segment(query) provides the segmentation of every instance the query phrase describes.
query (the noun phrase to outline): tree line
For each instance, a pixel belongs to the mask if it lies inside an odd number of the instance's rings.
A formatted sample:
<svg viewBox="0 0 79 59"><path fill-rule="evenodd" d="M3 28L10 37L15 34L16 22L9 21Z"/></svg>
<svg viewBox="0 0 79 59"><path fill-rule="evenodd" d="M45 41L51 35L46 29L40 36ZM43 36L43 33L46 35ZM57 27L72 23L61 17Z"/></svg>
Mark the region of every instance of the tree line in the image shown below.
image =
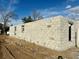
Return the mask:
<svg viewBox="0 0 79 59"><path fill-rule="evenodd" d="M40 13L41 12L39 12L35 10L35 11L32 12L32 16L23 17L22 20L23 23L26 23L36 21L44 18L43 17Z"/></svg>

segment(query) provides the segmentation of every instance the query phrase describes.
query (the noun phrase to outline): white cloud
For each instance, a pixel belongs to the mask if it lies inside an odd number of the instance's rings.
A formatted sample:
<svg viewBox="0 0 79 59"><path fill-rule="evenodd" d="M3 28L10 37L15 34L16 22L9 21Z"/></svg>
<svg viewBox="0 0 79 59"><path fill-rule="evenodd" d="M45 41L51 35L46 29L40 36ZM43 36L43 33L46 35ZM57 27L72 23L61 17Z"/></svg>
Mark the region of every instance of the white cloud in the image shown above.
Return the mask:
<svg viewBox="0 0 79 59"><path fill-rule="evenodd" d="M55 16L56 15L60 14L60 12L56 11L53 10L53 8L50 8L46 9L38 10L41 14L42 16L46 18L47 17Z"/></svg>
<svg viewBox="0 0 79 59"><path fill-rule="evenodd" d="M69 4L66 8L66 9L60 11L56 10L53 9L55 8L50 8L46 9L38 10L43 17L46 18L55 16L60 15L66 16L70 18L77 19L79 19L79 6L73 7L70 5Z"/></svg>
<svg viewBox="0 0 79 59"><path fill-rule="evenodd" d="M75 6L77 7L74 7L64 11L66 14L67 12L67 16L74 19L79 19L79 6Z"/></svg>
<svg viewBox="0 0 79 59"><path fill-rule="evenodd" d="M78 6L71 8L67 11L71 11L69 12L74 13L79 14L79 6Z"/></svg>
<svg viewBox="0 0 79 59"><path fill-rule="evenodd" d="M65 0L68 2L73 2L77 0L75 0Z"/></svg>
<svg viewBox="0 0 79 59"><path fill-rule="evenodd" d="M19 3L19 0L14 0L12 1L16 4Z"/></svg>
<svg viewBox="0 0 79 59"><path fill-rule="evenodd" d="M18 19L18 20L11 19L11 24L9 25L14 24L12 25L22 24L22 20Z"/></svg>
<svg viewBox="0 0 79 59"><path fill-rule="evenodd" d="M67 9L71 8L72 6L71 5L67 5L66 8Z"/></svg>
<svg viewBox="0 0 79 59"><path fill-rule="evenodd" d="M77 19L79 19L79 6L71 7L71 5L70 5L66 7L67 8L61 11L57 11L53 10L53 8L46 9L40 10L42 16L43 15L46 19L46 17L50 17L60 15L66 16L70 18Z"/></svg>

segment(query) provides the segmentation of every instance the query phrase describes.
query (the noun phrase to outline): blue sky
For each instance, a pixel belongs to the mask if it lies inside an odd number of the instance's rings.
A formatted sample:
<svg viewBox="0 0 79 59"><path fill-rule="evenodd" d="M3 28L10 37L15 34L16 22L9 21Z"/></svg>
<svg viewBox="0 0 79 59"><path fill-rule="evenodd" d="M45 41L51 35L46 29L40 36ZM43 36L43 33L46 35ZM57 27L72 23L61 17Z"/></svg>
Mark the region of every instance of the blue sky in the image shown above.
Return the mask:
<svg viewBox="0 0 79 59"><path fill-rule="evenodd" d="M33 10L37 10L40 11L43 16L53 16L53 15L65 15L64 12L61 12L70 9L70 8L74 8L79 6L79 0L18 0L17 8L16 8L16 11L19 16L23 17L23 16L28 16L28 15L31 15L31 13ZM51 13L49 14L49 13ZM50 15L50 14L52 14Z"/></svg>
<svg viewBox="0 0 79 59"><path fill-rule="evenodd" d="M14 1L15 4L14 4L14 6L11 7L14 7L12 8L16 13L19 16L19 19L23 18L23 17L28 16L32 14L32 11L36 10L39 11L41 14L44 17L46 18L46 17L53 17L53 16L57 16L57 15L63 15L63 16L72 17L73 18L79 19L79 0L11 0ZM0 5L1 3L4 4L7 6L9 3L8 2L9 0L0 0ZM3 3L1 1L3 1ZM6 3L7 2L7 3Z"/></svg>
<svg viewBox="0 0 79 59"><path fill-rule="evenodd" d="M71 12L70 10L71 8L71 10L75 8L76 9L77 8L78 9L79 5L79 0L13 0L15 3L13 7L15 11L20 18L22 17L31 15L32 11L36 10L40 12L42 16L46 17L58 15L66 15ZM1 3L4 4L7 6L8 5L10 0L5 0L0 0L0 5ZM2 1L4 2L2 3L1 1ZM76 10L72 11L75 12L75 11ZM6 2L7 2L7 3L6 4ZM77 11L78 11L78 10L77 10Z"/></svg>

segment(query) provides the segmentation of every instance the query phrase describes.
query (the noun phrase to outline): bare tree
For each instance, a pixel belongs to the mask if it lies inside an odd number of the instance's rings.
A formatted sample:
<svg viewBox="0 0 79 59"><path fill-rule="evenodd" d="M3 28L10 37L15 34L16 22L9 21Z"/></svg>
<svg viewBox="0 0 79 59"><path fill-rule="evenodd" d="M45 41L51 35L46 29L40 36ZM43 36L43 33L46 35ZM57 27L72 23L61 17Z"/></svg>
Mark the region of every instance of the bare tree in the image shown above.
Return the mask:
<svg viewBox="0 0 79 59"><path fill-rule="evenodd" d="M5 28L10 20L11 18L15 18L16 17L16 13L15 15L14 10L12 6L15 4L15 0L8 0L8 1L7 6L4 2L7 2L6 0L1 0L2 4L0 4L0 14L1 18L0 19L2 21L3 25L3 34L6 34L5 29Z"/></svg>
<svg viewBox="0 0 79 59"><path fill-rule="evenodd" d="M43 19L43 17L39 11L35 10L32 12L32 16L33 20L38 20Z"/></svg>

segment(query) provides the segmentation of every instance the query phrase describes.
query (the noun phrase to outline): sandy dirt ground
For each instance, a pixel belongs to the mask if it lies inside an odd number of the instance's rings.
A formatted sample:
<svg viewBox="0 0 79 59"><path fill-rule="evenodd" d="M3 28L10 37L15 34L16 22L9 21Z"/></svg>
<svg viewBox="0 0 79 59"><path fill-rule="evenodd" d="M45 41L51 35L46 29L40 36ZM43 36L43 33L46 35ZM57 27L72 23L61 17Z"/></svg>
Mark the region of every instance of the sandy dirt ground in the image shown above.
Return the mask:
<svg viewBox="0 0 79 59"><path fill-rule="evenodd" d="M65 51L61 51L61 52L53 50L43 47L33 44L35 43L30 43L23 40L22 40L12 37L1 35L0 36L0 59L58 59L58 56L62 56L63 58L64 59L79 59L79 48L74 47Z"/></svg>

